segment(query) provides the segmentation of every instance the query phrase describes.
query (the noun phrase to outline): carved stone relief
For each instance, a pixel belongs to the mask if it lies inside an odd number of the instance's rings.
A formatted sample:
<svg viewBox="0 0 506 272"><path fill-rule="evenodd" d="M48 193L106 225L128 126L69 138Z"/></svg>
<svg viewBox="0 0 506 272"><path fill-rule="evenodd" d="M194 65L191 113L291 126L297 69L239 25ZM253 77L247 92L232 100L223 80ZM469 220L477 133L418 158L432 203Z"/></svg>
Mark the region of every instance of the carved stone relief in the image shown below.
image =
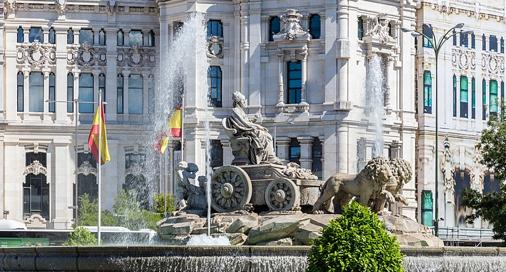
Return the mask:
<svg viewBox="0 0 506 272"><path fill-rule="evenodd" d="M155 57L156 53L154 49L150 48L143 48L135 46L130 48L119 48L117 56L117 65L121 67L127 66L132 67L155 66L156 62L156 58Z"/></svg>
<svg viewBox="0 0 506 272"><path fill-rule="evenodd" d="M75 65L77 64L84 67L103 66L107 65L107 60L106 56L107 52L105 48L101 47L94 47L86 43L79 46L74 46L68 47L67 52L67 61L69 65Z"/></svg>
<svg viewBox="0 0 506 272"><path fill-rule="evenodd" d="M55 0L55 3L56 9L59 15L59 19L60 18L64 17L66 8L66 0Z"/></svg>
<svg viewBox="0 0 506 272"><path fill-rule="evenodd" d="M111 15L115 13L117 9L117 4L116 0L108 0L107 2L108 14Z"/></svg>
<svg viewBox="0 0 506 272"><path fill-rule="evenodd" d="M485 171L486 173L487 169L483 164L482 166L481 162L482 156L480 150L477 148L475 148L474 151L473 163L470 175L471 181L470 180L470 185L471 189L481 192L482 192L483 188Z"/></svg>
<svg viewBox="0 0 506 272"><path fill-rule="evenodd" d="M496 54L482 53L482 61L481 65L482 67L482 71L491 75L503 76L505 70L504 63L504 57L500 55Z"/></svg>
<svg viewBox="0 0 506 272"><path fill-rule="evenodd" d="M209 38L208 42L207 55L208 57L212 57L223 58L223 40L216 36L213 36Z"/></svg>
<svg viewBox="0 0 506 272"><path fill-rule="evenodd" d="M474 70L476 67L476 53L473 51L469 50L457 49L453 49L452 52L452 61L453 67L457 68L461 70Z"/></svg>
<svg viewBox="0 0 506 272"><path fill-rule="evenodd" d="M4 10L5 18L14 18L15 14L16 6L16 1L14 0L8 0L4 2Z"/></svg>
<svg viewBox="0 0 506 272"><path fill-rule="evenodd" d="M285 14L280 16L281 24L281 31L273 36L274 41L287 40L291 41L294 40L303 40L308 41L312 38L308 31L304 30L301 25L300 20L304 16L294 9L288 9Z"/></svg>
<svg viewBox="0 0 506 272"><path fill-rule="evenodd" d="M47 175L47 170L38 160L34 160L30 165L26 166L25 170L23 173L24 177L25 176L29 174L32 174L36 176L41 174L43 175Z"/></svg>
<svg viewBox="0 0 506 272"><path fill-rule="evenodd" d="M444 190L446 197L447 202L454 204L454 190L456 183L454 177L455 169L455 165L452 154L450 150L450 144L447 137L444 142L444 150L442 151L441 166L440 166L443 177Z"/></svg>
<svg viewBox="0 0 506 272"><path fill-rule="evenodd" d="M40 68L45 65L56 65L56 56L55 47L51 45L47 44L42 44L37 41L30 44L26 43L17 46L17 64L25 64L33 66Z"/></svg>
<svg viewBox="0 0 506 272"><path fill-rule="evenodd" d="M369 36L372 40L383 44L392 43L396 41L390 34L390 23L395 21L386 19L383 14L379 14L378 16L374 17L366 17L365 24L366 22L365 29L365 36Z"/></svg>
<svg viewBox="0 0 506 272"><path fill-rule="evenodd" d="M77 174L81 174L85 176L92 175L96 176L97 174L97 169L88 161L83 161L77 170Z"/></svg>

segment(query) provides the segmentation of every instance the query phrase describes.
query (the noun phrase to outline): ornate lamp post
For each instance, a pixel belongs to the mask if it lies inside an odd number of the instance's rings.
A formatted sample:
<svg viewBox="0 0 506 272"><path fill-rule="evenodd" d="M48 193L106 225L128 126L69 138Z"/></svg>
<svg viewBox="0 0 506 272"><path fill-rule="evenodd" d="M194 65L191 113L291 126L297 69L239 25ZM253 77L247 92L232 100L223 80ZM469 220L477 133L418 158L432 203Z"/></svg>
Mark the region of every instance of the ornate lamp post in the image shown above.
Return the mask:
<svg viewBox="0 0 506 272"><path fill-rule="evenodd" d="M433 218L434 229L435 235L438 236L439 223L438 200L439 193L438 182L438 114L438 75L437 77L438 69L438 56L441 49L445 42L449 40L452 36L452 32L456 29L461 29L465 26L462 22L454 26L447 31L440 39L437 39L433 29L432 25L428 25L431 37L427 36L422 32L405 28L400 28L404 32L410 32L412 36L417 37L421 36L425 38L429 43L434 51L435 57L435 97L434 95L435 109L435 160L434 164L435 178L434 182L435 182L434 219ZM461 33L461 35L468 35L471 31L466 31Z"/></svg>

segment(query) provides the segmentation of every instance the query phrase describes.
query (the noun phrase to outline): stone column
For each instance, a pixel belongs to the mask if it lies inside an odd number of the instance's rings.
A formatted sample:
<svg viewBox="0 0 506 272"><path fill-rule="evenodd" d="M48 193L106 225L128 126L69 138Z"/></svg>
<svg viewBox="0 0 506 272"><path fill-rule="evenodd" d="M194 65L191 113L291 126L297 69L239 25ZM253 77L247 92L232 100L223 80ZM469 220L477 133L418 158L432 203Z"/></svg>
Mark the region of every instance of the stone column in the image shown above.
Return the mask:
<svg viewBox="0 0 506 272"><path fill-rule="evenodd" d="M279 135L276 142L277 146L277 153L278 157L286 163L289 159L289 147L290 139L287 137L279 137Z"/></svg>
<svg viewBox="0 0 506 272"><path fill-rule="evenodd" d="M277 106L283 106L284 104L284 71L283 73L284 67L284 52L280 49L277 54L278 56L278 83L279 87L278 92L278 101Z"/></svg>
<svg viewBox="0 0 506 272"><path fill-rule="evenodd" d="M4 82L2 81L5 80L5 85L0 84L0 98L2 98L0 105L0 109L3 109L3 105L5 102L5 119L9 121L15 121L17 116L17 74L19 71L17 64L16 55L6 55L5 58L5 75L2 73L0 73L0 82ZM16 41L17 37L17 27L11 27L5 30L5 43L0 43L0 49L5 45L5 50L0 50L0 62L1 64L4 60L3 55L5 51L10 51L15 52L17 43ZM0 65L0 72L3 68L3 65ZM1 36L0 41L3 41L3 36ZM2 25L4 21L2 19L1 23ZM12 91L7 91L8 88ZM4 90L3 88L7 88Z"/></svg>
<svg viewBox="0 0 506 272"><path fill-rule="evenodd" d="M107 120L117 120L117 64L116 66L117 58L117 39L117 28L106 28L106 38L107 50L106 57L107 61L106 72L106 85L107 95L106 100L107 104L106 117Z"/></svg>
<svg viewBox="0 0 506 272"><path fill-rule="evenodd" d="M55 142L54 147L54 157L58 164L53 164L54 177L51 187L55 188L51 190L55 195L51 197L52 201L51 206L54 205L54 214L52 215L53 221L53 225L55 229L71 229L72 211L67 207L72 206L73 199L68 196L72 194L73 188L71 180L72 180L69 169L73 168L73 162L70 156L71 150L68 143L60 142Z"/></svg>
<svg viewBox="0 0 506 272"><path fill-rule="evenodd" d="M241 88L242 92L245 96L249 97L249 48L249 32L248 34L249 26L249 8L248 3L240 3L240 8L241 38L240 36L241 42L241 67L242 65L241 74Z"/></svg>
<svg viewBox="0 0 506 272"><path fill-rule="evenodd" d="M9 211L8 219L14 219L23 222L23 184L25 181L25 176L22 174L25 169L25 160L24 147L20 146L15 142L4 142L4 151L7 158L11 158L4 161L5 163L4 168L6 169L4 183L4 193L1 197L5 197L4 202L4 209Z"/></svg>
<svg viewBox="0 0 506 272"><path fill-rule="evenodd" d="M72 98L68 99L66 94L67 92L67 46L66 41L67 29L58 27L55 29L56 33L56 71L55 78L56 82L55 99L59 101L72 100ZM66 116L67 110L67 103L58 102L55 103L56 121L58 123L63 123L67 120Z"/></svg>
<svg viewBox="0 0 506 272"><path fill-rule="evenodd" d="M5 108L4 107L5 87L4 82L5 73L4 67L5 61L4 63L5 56L4 54L5 50L4 45L5 41L4 36L4 21L3 14L0 14L0 119L4 119L5 118L4 113ZM0 177L2 177L1 174Z"/></svg>
<svg viewBox="0 0 506 272"><path fill-rule="evenodd" d="M30 111L29 106L29 79L30 73L29 69L25 68L23 68L24 78L24 112L28 112Z"/></svg>
<svg viewBox="0 0 506 272"><path fill-rule="evenodd" d="M74 78L74 99L79 99L79 72L74 70L73 72ZM74 109L74 110L78 110L79 109ZM79 108L79 104L78 107Z"/></svg>
<svg viewBox="0 0 506 272"><path fill-rule="evenodd" d="M49 103L47 102L45 102L49 100L49 76L50 72L49 71L44 69L43 72L43 100L43 112L44 114L49 112Z"/></svg>
<svg viewBox="0 0 506 272"><path fill-rule="evenodd" d="M249 58L247 62L248 70L247 70L245 82L249 84L248 91L249 112L261 114L261 89L262 81L260 80L262 72L261 65L261 48L262 42L261 19L262 5L261 1L249 1L249 15L247 15L244 29L247 36L247 40L244 40L245 52L249 54Z"/></svg>
<svg viewBox="0 0 506 272"><path fill-rule="evenodd" d="M349 66L348 62L350 57L349 40L349 36L348 32L349 26L349 10L348 12L349 4L348 0L338 0L337 15L337 24L339 28L338 33L337 48L338 52L337 56L338 60L339 90L338 91L338 101L341 105L341 106L348 102L348 82Z"/></svg>
<svg viewBox="0 0 506 272"><path fill-rule="evenodd" d="M301 91L301 104L307 104L306 100L307 98L306 90L307 86L307 61L308 51L307 46L302 53L301 55L303 56L302 63L302 70L301 68L302 77L301 82L302 80Z"/></svg>
<svg viewBox="0 0 506 272"><path fill-rule="evenodd" d="M129 79L129 75L130 75L129 71L125 71L127 70L123 71L124 82L123 95L123 112L124 114L128 114L128 97Z"/></svg>
<svg viewBox="0 0 506 272"><path fill-rule="evenodd" d="M347 173L349 172L348 165L348 156L349 152L348 147L348 128L343 124L341 124L338 128L337 132L338 142L337 156L338 160L338 172L341 173Z"/></svg>
<svg viewBox="0 0 506 272"><path fill-rule="evenodd" d="M299 141L301 149L300 166L303 168L312 170L312 146L313 138L309 136L304 136L302 137L297 137L298 142Z"/></svg>
<svg viewBox="0 0 506 272"><path fill-rule="evenodd" d="M96 70L92 72L93 76L93 78L94 100L92 100L96 103L98 103L100 102L98 98L99 94L99 80L98 80L100 72ZM98 104L94 104L93 107L93 111L95 111L95 108L98 107ZM102 100L103 98L103 92L102 94Z"/></svg>
<svg viewBox="0 0 506 272"><path fill-rule="evenodd" d="M142 74L143 86L143 90L142 95L143 103L142 105L143 109L142 113L146 120L148 119L148 115L149 111L148 110L149 107L148 100L149 102L148 89L149 73L146 72Z"/></svg>

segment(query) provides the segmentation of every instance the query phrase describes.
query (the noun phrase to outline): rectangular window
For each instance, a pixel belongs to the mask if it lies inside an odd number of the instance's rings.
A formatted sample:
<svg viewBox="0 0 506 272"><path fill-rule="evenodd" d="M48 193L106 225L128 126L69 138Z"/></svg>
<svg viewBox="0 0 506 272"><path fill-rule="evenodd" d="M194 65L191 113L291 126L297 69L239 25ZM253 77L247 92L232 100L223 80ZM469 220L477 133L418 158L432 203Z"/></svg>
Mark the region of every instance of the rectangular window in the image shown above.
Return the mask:
<svg viewBox="0 0 506 272"><path fill-rule="evenodd" d="M129 76L128 87L128 114L143 114L143 79L142 75L138 74L133 74Z"/></svg>
<svg viewBox="0 0 506 272"><path fill-rule="evenodd" d="M487 50L486 42L487 44L487 42L485 34L483 34L482 37L482 50L485 51Z"/></svg>
<svg viewBox="0 0 506 272"><path fill-rule="evenodd" d="M287 68L288 66L287 73L287 104L297 104L301 102L302 82L302 65L300 60L298 61L291 61L287 63Z"/></svg>
<svg viewBox="0 0 506 272"><path fill-rule="evenodd" d="M360 17L362 16L358 17L358 26L357 35L359 40L362 40L365 34L364 31L364 22L362 17Z"/></svg>
<svg viewBox="0 0 506 272"><path fill-rule="evenodd" d="M476 40L475 42L475 34L473 31L471 34L471 48L474 49L475 49L476 45L475 44Z"/></svg>
<svg viewBox="0 0 506 272"><path fill-rule="evenodd" d="M487 114L487 103L486 105L487 99L486 81L484 78L482 81L482 120L486 120Z"/></svg>
<svg viewBox="0 0 506 272"><path fill-rule="evenodd" d="M468 95L468 78L465 76L461 76L460 79L460 117L464 118L468 118L468 100L469 102Z"/></svg>
<svg viewBox="0 0 506 272"><path fill-rule="evenodd" d="M221 21L219 20L209 20L207 23L207 36L208 38L214 36L218 37L223 38L223 25Z"/></svg>
<svg viewBox="0 0 506 272"><path fill-rule="evenodd" d="M496 80L490 80L489 85L490 83L489 89L490 87L489 98L490 96L489 101L490 107L489 112L491 116L497 116L498 110L498 84Z"/></svg>
<svg viewBox="0 0 506 272"><path fill-rule="evenodd" d="M430 71L424 71L424 84L423 82L424 90L423 96L424 106L424 113L432 113L432 80Z"/></svg>
<svg viewBox="0 0 506 272"><path fill-rule="evenodd" d="M423 47L430 48L432 48L432 45L430 41L428 40L433 38L433 33L432 29L429 25L425 24L423 24L422 30L424 35L428 37L430 39L428 39L424 37L423 42Z"/></svg>
<svg viewBox="0 0 506 272"><path fill-rule="evenodd" d="M457 79L455 75L453 77L453 117L457 117Z"/></svg>
<svg viewBox="0 0 506 272"><path fill-rule="evenodd" d="M94 43L94 33L92 29L81 29L79 33L79 43L82 44L86 43L90 45L93 45Z"/></svg>
<svg viewBox="0 0 506 272"><path fill-rule="evenodd" d="M471 94L471 100L472 106L471 104L472 110L472 119L475 119L476 117L476 84L474 76L472 79Z"/></svg>
<svg viewBox="0 0 506 272"><path fill-rule="evenodd" d="M29 42L31 43L37 41L41 42L39 43L44 43L44 38L43 31L41 27L31 27L29 33Z"/></svg>
<svg viewBox="0 0 506 272"><path fill-rule="evenodd" d="M139 47L143 45L143 32L140 30L131 30L129 33L129 45L132 46L139 46Z"/></svg>
<svg viewBox="0 0 506 272"><path fill-rule="evenodd" d="M426 226L431 227L433 226L433 201L432 192L429 190L423 190L422 193L422 224Z"/></svg>
<svg viewBox="0 0 506 272"><path fill-rule="evenodd" d="M501 81L501 93L499 107L500 107L500 111L503 112L504 104L505 106L504 101L505 90L504 87L505 89L504 81Z"/></svg>
<svg viewBox="0 0 506 272"><path fill-rule="evenodd" d="M94 79L93 74L89 73L81 73L79 80L79 113L94 113Z"/></svg>
<svg viewBox="0 0 506 272"><path fill-rule="evenodd" d="M55 80L55 75L54 73L50 73L49 78L49 101L53 101L53 102L49 102L49 112L55 113L55 103L54 101L56 100L56 92L55 87L56 89Z"/></svg>
<svg viewBox="0 0 506 272"><path fill-rule="evenodd" d="M40 72L31 72L29 78L29 112L44 112L44 75Z"/></svg>
<svg viewBox="0 0 506 272"><path fill-rule="evenodd" d="M311 169L314 175L315 175L319 178L322 178L322 143L317 136L313 139L312 146L312 165Z"/></svg>
<svg viewBox="0 0 506 272"><path fill-rule="evenodd" d="M211 151L210 149L211 160L210 165L211 163L211 168L213 168L223 166L223 148L220 140L211 140Z"/></svg>
<svg viewBox="0 0 506 272"><path fill-rule="evenodd" d="M290 139L289 150L289 160L290 162L294 162L300 165L300 144L296 138L292 138Z"/></svg>
<svg viewBox="0 0 506 272"><path fill-rule="evenodd" d="M74 99L74 76L72 73L68 73L67 78L67 101L73 101ZM72 102L67 102L67 112L69 113L73 113L74 111L74 103Z"/></svg>
<svg viewBox="0 0 506 272"><path fill-rule="evenodd" d="M208 70L208 74L209 94L208 92L210 106L217 107L222 107L222 72L220 67L218 66L210 66Z"/></svg>
<svg viewBox="0 0 506 272"><path fill-rule="evenodd" d="M494 35L490 35L489 42L490 43L489 46L489 50L494 52L498 52L498 41L496 36Z"/></svg>
<svg viewBox="0 0 506 272"><path fill-rule="evenodd" d="M310 17L309 22L309 31L311 35L312 39L320 39L321 33L321 22L320 15L316 14L312 14Z"/></svg>
<svg viewBox="0 0 506 272"><path fill-rule="evenodd" d="M150 114L153 114L155 109L155 86L154 75L149 75L148 82L148 110Z"/></svg>
<svg viewBox="0 0 506 272"><path fill-rule="evenodd" d="M124 112L124 78L122 74L118 74L117 79L117 113L119 114L123 114Z"/></svg>
<svg viewBox="0 0 506 272"><path fill-rule="evenodd" d="M273 36L278 33L280 32L280 19L278 16L274 16L270 18L269 23L269 41L273 41Z"/></svg>
<svg viewBox="0 0 506 272"><path fill-rule="evenodd" d="M461 31L460 34L460 46L467 47L468 47L468 35L470 35L466 32Z"/></svg>
<svg viewBox="0 0 506 272"><path fill-rule="evenodd" d="M23 72L19 71L17 75L17 112L23 112L24 110L24 76Z"/></svg>

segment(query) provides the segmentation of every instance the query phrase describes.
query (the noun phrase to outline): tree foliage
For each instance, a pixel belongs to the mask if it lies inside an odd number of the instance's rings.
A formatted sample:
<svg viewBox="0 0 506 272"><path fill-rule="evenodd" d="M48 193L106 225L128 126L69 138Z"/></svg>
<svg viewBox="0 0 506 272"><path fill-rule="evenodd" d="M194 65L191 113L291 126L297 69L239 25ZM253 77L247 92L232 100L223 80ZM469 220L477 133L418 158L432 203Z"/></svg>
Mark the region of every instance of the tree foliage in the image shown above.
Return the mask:
<svg viewBox="0 0 506 272"><path fill-rule="evenodd" d="M83 227L77 227L69 236L67 240L64 244L66 246L82 246L97 245L97 239L93 233L92 233L87 229Z"/></svg>
<svg viewBox="0 0 506 272"><path fill-rule="evenodd" d="M336 219L331 220L328 226L323 228L321 237L314 240L313 244L309 257L309 263L308 272L357 272L361 271L394 272L403 272L402 259L402 255L400 251L400 247L395 238L388 233L383 223L376 214L358 203L353 202L345 207L342 216Z"/></svg>
<svg viewBox="0 0 506 272"><path fill-rule="evenodd" d="M473 209L473 214L467 217L467 221L471 223L478 217L488 221L493 224L494 238L506 240L506 186L502 184L499 191L486 194L470 189L464 191L462 204ZM500 118L494 118L489 121L489 126L483 130L480 141L477 146L482 156L481 163L489 168L493 170L495 178L500 181L506 180L506 120L505 116L501 114ZM504 112L505 108L501 111Z"/></svg>

